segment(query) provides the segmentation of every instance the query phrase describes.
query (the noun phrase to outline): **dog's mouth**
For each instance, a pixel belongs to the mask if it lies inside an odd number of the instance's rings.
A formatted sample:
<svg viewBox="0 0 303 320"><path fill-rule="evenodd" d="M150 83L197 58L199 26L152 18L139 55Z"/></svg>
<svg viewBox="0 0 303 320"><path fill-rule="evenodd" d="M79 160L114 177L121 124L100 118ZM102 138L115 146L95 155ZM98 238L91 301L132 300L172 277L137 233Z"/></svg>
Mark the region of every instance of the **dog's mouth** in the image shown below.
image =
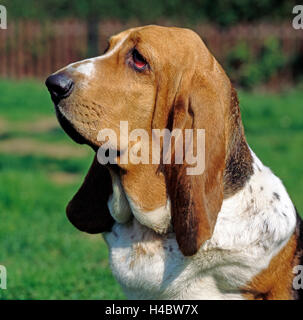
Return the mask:
<svg viewBox="0 0 303 320"><path fill-rule="evenodd" d="M59 106L55 103L55 109L57 118L59 123L66 134L75 142L79 144L85 144L89 146L93 149L93 151L97 153L99 148L99 146L98 146L87 139L77 131L77 130L71 122L64 115L60 110ZM114 170L117 170L117 165L115 164L109 163L104 166L110 167ZM120 155L120 150L116 150L117 156L119 159ZM105 154L108 158L109 155L109 149L105 151Z"/></svg>
<svg viewBox="0 0 303 320"><path fill-rule="evenodd" d="M62 128L69 137L74 141L79 144L85 144L89 146L95 151L97 151L98 147L92 143L80 134L69 120L64 116L60 110L60 109L57 104L55 104L55 108L56 114L58 121Z"/></svg>

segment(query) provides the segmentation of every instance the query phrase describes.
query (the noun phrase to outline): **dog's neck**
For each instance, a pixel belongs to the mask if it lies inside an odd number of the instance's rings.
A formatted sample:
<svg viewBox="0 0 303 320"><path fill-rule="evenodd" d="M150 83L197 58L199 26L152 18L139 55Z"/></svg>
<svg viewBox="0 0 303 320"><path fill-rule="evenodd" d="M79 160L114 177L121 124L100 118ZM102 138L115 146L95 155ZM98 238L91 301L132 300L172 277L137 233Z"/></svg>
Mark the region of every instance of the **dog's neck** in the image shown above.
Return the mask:
<svg viewBox="0 0 303 320"><path fill-rule="evenodd" d="M144 226L135 219L131 219L128 223L116 223L111 233L104 234L109 247L111 263L113 273L122 286L128 298L165 299L244 299L241 289L251 288L246 286L253 278L268 267L271 260L286 244L294 230L296 220L293 206L280 180L266 167L261 162L249 148L248 150L252 158L253 173L244 187L233 195L224 200L212 237L203 244L197 254L191 257L184 257L178 247L174 233L169 233L161 235Z"/></svg>

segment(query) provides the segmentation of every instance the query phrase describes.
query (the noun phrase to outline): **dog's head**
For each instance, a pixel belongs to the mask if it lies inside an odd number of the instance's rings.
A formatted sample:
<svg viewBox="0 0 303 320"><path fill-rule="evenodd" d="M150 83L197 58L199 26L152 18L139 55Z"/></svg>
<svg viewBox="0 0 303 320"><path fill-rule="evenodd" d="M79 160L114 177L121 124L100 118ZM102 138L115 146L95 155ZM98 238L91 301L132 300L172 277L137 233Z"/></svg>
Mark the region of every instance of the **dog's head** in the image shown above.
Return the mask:
<svg viewBox="0 0 303 320"><path fill-rule="evenodd" d="M108 231L114 221L107 205L113 191L112 181L118 176L129 209L141 223L158 232L166 232L172 225L181 251L186 255L193 255L203 242L211 237L220 208L224 197L228 197L242 187L250 174L251 167L243 168L244 162L249 164L249 154L243 132L237 98L228 78L220 66L196 33L188 29L147 26L125 31L111 38L107 49L102 56L74 63L60 70L48 78L46 82L55 104L57 116L63 128L76 142L89 144L95 151L101 150L102 158L114 151L114 164L104 166L99 163L96 158L83 184L68 206L67 213L70 220L81 230L94 233ZM153 160L152 148L155 129L160 130L167 129L171 132L175 129L180 129L181 135L175 137L175 143L172 147L171 164L165 163L162 157L159 162ZM197 129L205 129L205 138L204 171L197 174L188 174L187 169L193 166L184 159L187 151L185 131L193 129L192 150L195 155L203 146L197 136ZM144 161L128 161L124 154L135 154L136 150L148 154ZM138 129L145 132L137 139L131 139L121 131L121 121L127 125L127 132L135 132L134 136L138 138ZM183 151L182 161L176 163L175 159L177 146ZM118 139L103 139L99 134L105 130L114 136ZM163 139L160 146L163 150Z"/></svg>

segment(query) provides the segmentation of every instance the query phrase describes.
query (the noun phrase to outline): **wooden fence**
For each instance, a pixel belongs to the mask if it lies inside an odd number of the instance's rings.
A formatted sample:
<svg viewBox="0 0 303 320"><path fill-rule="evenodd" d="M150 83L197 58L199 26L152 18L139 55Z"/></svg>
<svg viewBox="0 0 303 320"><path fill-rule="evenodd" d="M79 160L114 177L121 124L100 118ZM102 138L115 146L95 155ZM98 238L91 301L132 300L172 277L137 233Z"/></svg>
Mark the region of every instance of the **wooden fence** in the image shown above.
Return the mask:
<svg viewBox="0 0 303 320"><path fill-rule="evenodd" d="M87 46L87 28L85 22L74 20L63 20L65 21L47 22L21 21L8 24L8 30L0 30L0 77L22 78L27 77L43 77L72 62L86 58ZM279 39L282 45L282 50L285 55L293 55L303 51L303 34L302 30L294 30L289 22L278 25L259 24L257 25L240 25L227 29L218 29L217 27L209 25L198 25L192 27L204 40L209 48L219 61L224 66L226 54L230 51L239 40L245 40L253 51L259 51L266 38L273 36ZM102 53L106 45L106 41L109 36L127 28L134 26L136 23L126 23L106 21L99 24L99 48Z"/></svg>

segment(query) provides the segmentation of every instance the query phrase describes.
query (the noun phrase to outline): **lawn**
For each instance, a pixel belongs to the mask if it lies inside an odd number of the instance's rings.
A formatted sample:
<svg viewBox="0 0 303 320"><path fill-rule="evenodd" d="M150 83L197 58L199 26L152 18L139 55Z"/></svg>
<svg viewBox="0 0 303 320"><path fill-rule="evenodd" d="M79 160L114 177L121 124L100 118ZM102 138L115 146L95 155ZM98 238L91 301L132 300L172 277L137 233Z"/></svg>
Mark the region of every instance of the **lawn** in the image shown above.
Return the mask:
<svg viewBox="0 0 303 320"><path fill-rule="evenodd" d="M0 248L0 265L6 266L8 273L7 290L0 290L0 299L123 299L124 295L111 274L108 263L106 246L100 235L87 235L76 230L68 221L65 215L65 206L79 186L92 160L93 154L88 147L77 145L68 138L59 127L55 118L52 104L43 83L36 81L16 82L0 80ZM248 141L251 147L266 165L270 166L275 173L282 179L299 211L303 212L303 168L302 164L303 154L303 91L298 88L281 94L240 92L240 103Z"/></svg>

